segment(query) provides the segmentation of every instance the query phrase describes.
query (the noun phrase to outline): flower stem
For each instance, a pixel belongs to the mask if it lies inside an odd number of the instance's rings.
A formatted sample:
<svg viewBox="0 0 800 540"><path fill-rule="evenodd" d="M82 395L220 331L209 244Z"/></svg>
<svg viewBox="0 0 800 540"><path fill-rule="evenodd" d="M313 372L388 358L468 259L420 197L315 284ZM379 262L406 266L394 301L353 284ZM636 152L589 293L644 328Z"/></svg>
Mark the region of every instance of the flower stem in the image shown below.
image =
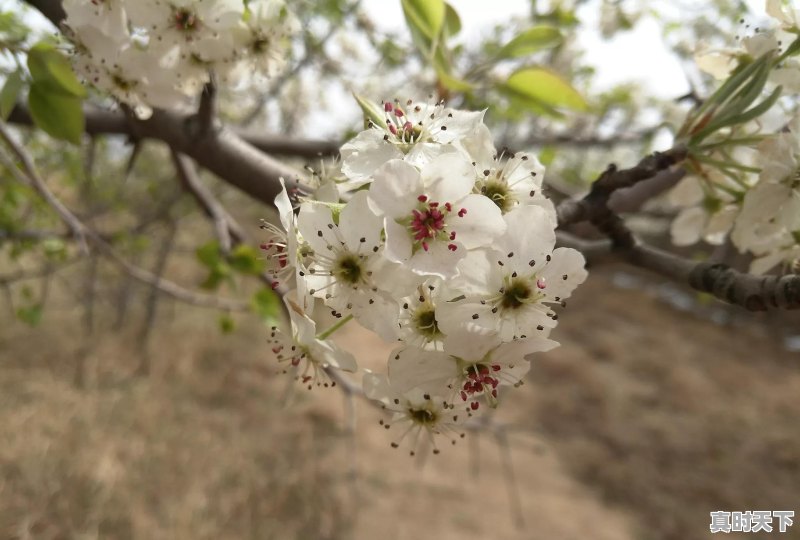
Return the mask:
<svg viewBox="0 0 800 540"><path fill-rule="evenodd" d="M326 339L335 332L342 327L353 318L352 313L338 321L330 327L316 336L317 340L324 340Z"/></svg>

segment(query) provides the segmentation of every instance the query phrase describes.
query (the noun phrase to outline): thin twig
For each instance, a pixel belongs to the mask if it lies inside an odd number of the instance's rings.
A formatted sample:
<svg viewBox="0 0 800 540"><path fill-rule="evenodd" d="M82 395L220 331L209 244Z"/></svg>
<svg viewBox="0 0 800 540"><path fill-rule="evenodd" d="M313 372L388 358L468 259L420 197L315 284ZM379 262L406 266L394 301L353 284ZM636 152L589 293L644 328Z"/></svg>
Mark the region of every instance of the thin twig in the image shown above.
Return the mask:
<svg viewBox="0 0 800 540"><path fill-rule="evenodd" d="M172 150L171 155L177 174L182 186L198 203L206 214L213 220L217 237L221 248L224 253L228 253L233 245L247 241L244 230L226 210L218 200L214 197L213 193L202 184L193 163L186 157Z"/></svg>
<svg viewBox="0 0 800 540"><path fill-rule="evenodd" d="M88 254L88 246L86 242L84 226L81 222L52 192L47 186L45 182L39 175L30 156L14 138L4 121L0 120L0 136L22 166L22 170L16 166L11 159L0 151L0 158L19 181L31 186L45 201L48 205L52 207L78 240L82 252Z"/></svg>

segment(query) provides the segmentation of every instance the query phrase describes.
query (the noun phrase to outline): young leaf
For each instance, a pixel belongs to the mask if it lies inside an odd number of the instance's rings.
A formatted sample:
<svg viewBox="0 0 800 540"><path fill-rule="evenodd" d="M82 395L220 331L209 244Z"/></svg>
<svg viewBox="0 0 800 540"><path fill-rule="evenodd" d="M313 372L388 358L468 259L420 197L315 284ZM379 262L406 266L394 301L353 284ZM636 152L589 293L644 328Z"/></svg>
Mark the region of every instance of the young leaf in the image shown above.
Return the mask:
<svg viewBox="0 0 800 540"><path fill-rule="evenodd" d="M386 122L383 114L376 104L358 95L353 94L353 96L363 112L366 123L371 121L374 124L383 128L386 128Z"/></svg>
<svg viewBox="0 0 800 540"><path fill-rule="evenodd" d="M219 323L220 331L224 334L228 334L232 333L235 329L235 322L231 315L227 314L221 314L218 321Z"/></svg>
<svg viewBox="0 0 800 540"><path fill-rule="evenodd" d="M198 260L205 266L212 269L218 265L221 261L221 254L218 243L215 240L198 247L195 253Z"/></svg>
<svg viewBox="0 0 800 540"><path fill-rule="evenodd" d="M3 121L7 119L15 105L20 92L24 85L22 77L18 69L8 76L2 89L0 92L0 117Z"/></svg>
<svg viewBox="0 0 800 540"><path fill-rule="evenodd" d="M43 313L43 308L42 304L33 304L35 305L17 308L16 314L18 319L32 327L37 326L41 321Z"/></svg>
<svg viewBox="0 0 800 540"><path fill-rule="evenodd" d="M437 41L445 21L446 9L445 4L443 0L402 0L403 11L409 26L415 28L431 41Z"/></svg>
<svg viewBox="0 0 800 540"><path fill-rule="evenodd" d="M280 301L276 293L272 290L268 288L262 288L251 297L251 308L255 314L259 316L266 324L275 324L279 319L281 310Z"/></svg>
<svg viewBox="0 0 800 540"><path fill-rule="evenodd" d="M446 38L452 37L458 34L461 30L462 26L460 17L455 9L447 2L445 5L445 15L444 24L442 30L443 36Z"/></svg>
<svg viewBox="0 0 800 540"><path fill-rule="evenodd" d="M530 28L515 37L500 50L498 54L501 58L514 58L526 56L540 50L554 47L558 45L562 42L562 37L560 31L556 27L541 25Z"/></svg>
<svg viewBox="0 0 800 540"><path fill-rule="evenodd" d="M257 251L250 245L240 244L231 251L229 258L229 265L235 270L243 274L256 275L260 274L263 269L263 264Z"/></svg>
<svg viewBox="0 0 800 540"><path fill-rule="evenodd" d="M33 46L28 53L27 64L34 82L47 82L64 93L79 98L85 98L87 94L86 90L75 75L68 59L52 45L44 42L40 42Z"/></svg>
<svg viewBox="0 0 800 540"><path fill-rule="evenodd" d="M587 104L581 95L567 82L558 75L544 68L533 67L531 68L524 68L513 73L505 83L499 86L500 90L538 108L547 107L564 107L579 111L587 110Z"/></svg>
<svg viewBox="0 0 800 540"><path fill-rule="evenodd" d="M81 98L60 92L57 87L42 81L34 81L31 85L28 98L28 103L31 116L36 126L55 138L67 141L77 145L80 141L84 128L84 118Z"/></svg>

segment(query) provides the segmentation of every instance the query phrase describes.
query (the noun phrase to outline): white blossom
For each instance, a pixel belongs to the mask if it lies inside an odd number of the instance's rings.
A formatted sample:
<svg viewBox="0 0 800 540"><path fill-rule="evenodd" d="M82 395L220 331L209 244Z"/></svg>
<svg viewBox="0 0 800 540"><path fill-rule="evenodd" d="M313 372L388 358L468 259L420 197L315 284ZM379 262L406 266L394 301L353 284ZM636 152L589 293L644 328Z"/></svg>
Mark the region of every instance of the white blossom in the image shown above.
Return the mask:
<svg viewBox="0 0 800 540"><path fill-rule="evenodd" d="M468 412L478 410L482 401L491 407L497 406L500 386L519 386L531 366L526 357L531 354L550 350L559 344L553 340L536 338L520 339L504 343L488 334L481 332L460 332L448 340L444 351L425 350L403 345L390 354L389 365L389 378L394 386L401 391L420 389L427 393L441 395L452 402L459 400Z"/></svg>
<svg viewBox="0 0 800 540"><path fill-rule="evenodd" d="M458 152L449 152L440 156L423 166L421 171L403 160L391 160L377 170L369 190L369 201L372 208L384 217L386 240L385 256L392 261L407 264L411 270L421 275L433 275L445 278L452 277L456 272L456 263L466 255L466 251L487 244L504 232L505 227L500 210L488 197L471 193L474 186L474 171L470 163Z"/></svg>
<svg viewBox="0 0 800 540"><path fill-rule="evenodd" d="M380 402L386 410L392 412L392 417L389 422L380 421L386 429L394 428L402 433L390 443L396 449L401 443L409 445L411 456L416 454L420 445L428 444L436 455L440 452L436 441L439 436L448 436L454 445L457 438L464 436L460 428L467 416L451 410L452 406L440 396L429 394L418 388L412 388L405 391L398 391L389 381L386 376L368 372L364 374L363 384L364 392L368 399Z"/></svg>
<svg viewBox="0 0 800 540"><path fill-rule="evenodd" d="M390 160L400 159L417 166L423 166L441 154L452 151L452 145L462 142L466 138L474 136L478 127L482 122L484 112L457 111L447 108L441 103L435 105L425 104L418 104L408 101L405 108L396 103L385 102L383 106L385 114L385 127L373 125L342 146L340 153L343 161L342 170L349 179L348 187L352 189L369 182L372 175L379 167Z"/></svg>
<svg viewBox="0 0 800 540"><path fill-rule="evenodd" d="M555 242L554 226L544 208L533 206L521 206L506 215L507 233L496 241L494 248L475 250L459 263L459 274L452 285L462 291L464 299L440 304L438 311L441 315L440 327L448 336L461 328L478 328L496 332L503 341L538 335L546 336L548 329L556 326L557 317L551 304L564 304L576 286L586 279L585 261L580 252L570 248L554 248Z"/></svg>
<svg viewBox="0 0 800 540"><path fill-rule="evenodd" d="M279 363L285 364L284 372L292 372L299 381L310 389L314 386L329 386L334 384L325 370L330 368L353 372L357 371L357 364L353 356L327 340L323 341L316 338L316 322L306 315L294 300L294 293L288 293L284 299L290 316L291 333L287 334L274 325L271 329L268 341Z"/></svg>

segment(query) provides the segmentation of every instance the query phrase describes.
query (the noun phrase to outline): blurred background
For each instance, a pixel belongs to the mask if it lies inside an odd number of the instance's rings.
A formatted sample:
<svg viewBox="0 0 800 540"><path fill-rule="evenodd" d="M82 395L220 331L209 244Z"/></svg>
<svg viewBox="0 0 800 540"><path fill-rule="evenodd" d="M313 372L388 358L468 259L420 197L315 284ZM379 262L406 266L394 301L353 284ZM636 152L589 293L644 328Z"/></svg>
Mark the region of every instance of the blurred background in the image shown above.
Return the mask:
<svg viewBox="0 0 800 540"><path fill-rule="evenodd" d="M180 302L133 278L98 252L83 257L50 210L3 167L0 176L0 538L30 539L485 539L606 539L679 540L709 537L709 511L800 510L800 370L800 319L790 314L748 314L624 265L598 264L563 312L553 336L562 347L536 357L524 386L507 394L496 415L437 456L392 449L378 409L338 388L307 390L279 371L266 342L267 327L280 319L279 303L260 283L259 218L275 220L275 212L201 170L200 179L243 228L249 240L226 255L215 241L215 229L179 180L164 145L112 136L88 138L79 147L55 141L37 130L18 130L51 187L129 263L197 291L242 300L244 310L209 309ZM452 106L486 111L498 146L535 151L548 168L546 180L555 199L579 194L611 161L629 167L650 151L669 148L673 133L694 100L714 87L696 68L692 56L699 42L727 48L764 18L761 2L714 1L496 0L490 3L450 0L457 17L438 63L426 59L411 36L399 1L301 0L290 4L302 23L285 72L274 79L221 90L220 111L226 122L250 133L304 142L310 150L280 158L295 166L320 169L319 159L362 128L361 112L350 92L373 99L446 97ZM44 17L15 0L0 1L0 36L5 74L13 70L13 48L54 31ZM530 66L545 66L586 104L547 102L547 96L521 96L508 89L509 76ZM335 336L367 368L382 370L391 346L352 322ZM669 226L677 208L659 196L628 222L655 245L669 246ZM733 247L698 244L681 252L697 259L714 255L746 269ZM537 25L557 29L557 38L513 51L506 45ZM800 539L800 525L781 536Z"/></svg>

